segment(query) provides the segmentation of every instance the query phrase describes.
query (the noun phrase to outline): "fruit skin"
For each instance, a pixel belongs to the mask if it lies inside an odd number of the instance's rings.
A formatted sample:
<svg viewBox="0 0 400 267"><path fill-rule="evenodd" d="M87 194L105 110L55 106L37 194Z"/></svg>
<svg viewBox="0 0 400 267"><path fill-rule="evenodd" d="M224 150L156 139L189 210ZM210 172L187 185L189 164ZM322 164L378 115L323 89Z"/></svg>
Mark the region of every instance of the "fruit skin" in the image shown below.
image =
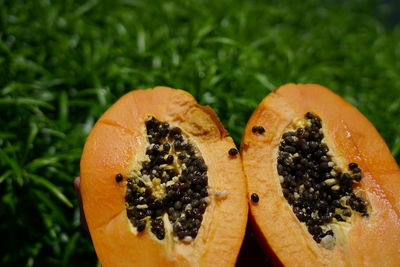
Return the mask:
<svg viewBox="0 0 400 267"><path fill-rule="evenodd" d="M239 153L235 158L228 157L228 150L235 146L214 112L211 108L200 106L191 95L183 91L164 87L157 87L152 89L136 90L124 95L104 113L93 128L86 141L81 160L81 189L83 205L89 229L101 266L208 266L216 264L220 266L234 266L245 232L248 209L246 194L247 190ZM160 242L147 233L137 235L126 215L124 197L125 193L124 182L116 183L115 176L120 172L125 178L136 154L143 153L146 145L144 133L144 119L146 115L153 115L158 119L179 127L191 135L192 141L200 150L208 166L209 185L216 192L227 190L228 194L225 198L217 199L213 198L204 215L203 223L195 240L189 244L173 244L173 242Z"/></svg>
<svg viewBox="0 0 400 267"><path fill-rule="evenodd" d="M243 135L241 147L244 169L248 184L248 199L253 192L259 194L260 200L257 204L249 202L254 231L258 232L265 249L270 251L278 263L289 266L343 266L347 265L362 266L400 266L400 170L385 143L371 123L355 108L343 99L326 88L315 84L287 84L275 90L262 101L249 119ZM282 194L276 167L277 152L281 137L285 129L293 119L303 118L304 114L309 111L316 113L322 120L325 134L329 146L335 158L346 163L357 162L363 171L362 185L366 191L366 195L371 207L369 218L354 217L353 225L345 235L339 237L333 250L324 249L315 242L304 226L297 219ZM253 125L261 125L267 131L261 135L252 133Z"/></svg>

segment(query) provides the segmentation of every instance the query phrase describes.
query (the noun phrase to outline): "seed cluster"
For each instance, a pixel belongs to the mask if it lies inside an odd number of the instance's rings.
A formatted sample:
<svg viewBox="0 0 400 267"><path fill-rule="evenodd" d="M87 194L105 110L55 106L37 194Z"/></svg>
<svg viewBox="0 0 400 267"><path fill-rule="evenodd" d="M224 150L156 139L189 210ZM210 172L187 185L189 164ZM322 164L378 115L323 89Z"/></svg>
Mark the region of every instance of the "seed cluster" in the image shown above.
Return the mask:
<svg viewBox="0 0 400 267"><path fill-rule="evenodd" d="M136 175L127 179L127 189L126 193L127 213L129 219L139 232L144 231L149 222L153 234L160 240L165 239L165 228L163 217L166 212L173 229L175 236L184 241L190 242L196 237L202 222L204 213L210 200L208 196L208 187L207 166L197 150L187 139L180 128L158 121L155 117L145 122L149 144L146 151L148 159L142 163L142 167Z"/></svg>
<svg viewBox="0 0 400 267"><path fill-rule="evenodd" d="M348 221L352 215L352 211L356 211L367 217L367 203L362 196L354 193L353 190L357 183L361 181L361 170L356 163L349 163L349 172L342 171L333 161L329 153L329 149L323 140L324 136L322 129L322 124L321 119L312 113L308 112L305 116L305 120L309 126L299 128L294 131L289 131L283 134L279 149L277 169L280 176L282 191L284 196L292 208L294 213L300 221L306 224L309 232L318 244L326 236L334 237L334 232L330 229L329 224L339 221Z"/></svg>

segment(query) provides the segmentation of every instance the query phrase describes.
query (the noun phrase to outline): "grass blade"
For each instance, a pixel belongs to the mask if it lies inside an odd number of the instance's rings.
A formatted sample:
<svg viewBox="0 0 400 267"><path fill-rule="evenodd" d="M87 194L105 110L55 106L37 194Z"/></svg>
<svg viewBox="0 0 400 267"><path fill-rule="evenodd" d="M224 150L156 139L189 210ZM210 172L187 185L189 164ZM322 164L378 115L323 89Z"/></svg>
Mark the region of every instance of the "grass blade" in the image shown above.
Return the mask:
<svg viewBox="0 0 400 267"><path fill-rule="evenodd" d="M22 105L31 105L43 107L51 110L55 108L50 104L44 101L43 101L36 99L28 98L24 98L20 97L22 98L4 98L0 99L0 104Z"/></svg>
<svg viewBox="0 0 400 267"><path fill-rule="evenodd" d="M26 176L30 178L35 182L45 187L52 193L61 201L69 207L70 207L74 206L72 204L64 194L52 183L46 179L34 174L28 173L26 173Z"/></svg>
<svg viewBox="0 0 400 267"><path fill-rule="evenodd" d="M18 183L22 186L23 183L22 178L22 174L21 169L17 161L11 158L5 153L3 149L0 149L0 159L2 160L11 167L16 178Z"/></svg>

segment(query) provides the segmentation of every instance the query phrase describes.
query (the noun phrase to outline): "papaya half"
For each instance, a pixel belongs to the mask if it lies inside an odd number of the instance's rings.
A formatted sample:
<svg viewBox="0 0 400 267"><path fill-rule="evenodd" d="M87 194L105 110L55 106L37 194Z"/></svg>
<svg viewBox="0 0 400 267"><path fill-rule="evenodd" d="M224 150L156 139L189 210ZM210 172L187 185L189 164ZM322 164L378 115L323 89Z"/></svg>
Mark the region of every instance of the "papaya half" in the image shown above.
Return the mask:
<svg viewBox="0 0 400 267"><path fill-rule="evenodd" d="M251 218L251 222L261 241L276 263L288 266L400 266L400 171L386 144L372 124L354 107L343 99L326 88L315 84L287 84L275 90L263 99L248 121L242 140L241 149L245 174L248 184Z"/></svg>
<svg viewBox="0 0 400 267"><path fill-rule="evenodd" d="M83 206L89 230L101 266L233 266L240 249L246 227L248 207L246 185L240 156L232 140L227 133L213 110L209 107L200 106L188 92L164 87L157 87L152 89L136 90L124 95L101 116L91 131L86 141L81 160L81 190Z"/></svg>

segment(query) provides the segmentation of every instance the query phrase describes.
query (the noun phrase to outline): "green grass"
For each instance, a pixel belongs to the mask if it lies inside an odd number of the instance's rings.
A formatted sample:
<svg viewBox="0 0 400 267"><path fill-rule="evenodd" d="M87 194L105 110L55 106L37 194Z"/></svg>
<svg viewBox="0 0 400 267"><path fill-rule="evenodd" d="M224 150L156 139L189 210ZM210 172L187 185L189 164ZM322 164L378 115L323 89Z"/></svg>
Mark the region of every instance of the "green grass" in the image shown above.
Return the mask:
<svg viewBox="0 0 400 267"><path fill-rule="evenodd" d="M72 185L73 177L79 174L79 159L86 136L98 117L119 97L130 90L158 85L166 85L187 90L193 94L201 104L208 104L216 110L235 141L239 142L244 125L259 101L274 88L288 82L313 82L323 84L341 95L362 111L374 124L384 137L396 159L400 162L400 42L400 26L388 23L389 13L394 7L371 1L318 1L314 0L292 1L148 1L108 0L88 1L83 5L72 0L58 1L50 0L14 1L0 0L0 231L0 265L33 266L92 266L96 264L96 257L88 235L81 231L76 197Z"/></svg>

